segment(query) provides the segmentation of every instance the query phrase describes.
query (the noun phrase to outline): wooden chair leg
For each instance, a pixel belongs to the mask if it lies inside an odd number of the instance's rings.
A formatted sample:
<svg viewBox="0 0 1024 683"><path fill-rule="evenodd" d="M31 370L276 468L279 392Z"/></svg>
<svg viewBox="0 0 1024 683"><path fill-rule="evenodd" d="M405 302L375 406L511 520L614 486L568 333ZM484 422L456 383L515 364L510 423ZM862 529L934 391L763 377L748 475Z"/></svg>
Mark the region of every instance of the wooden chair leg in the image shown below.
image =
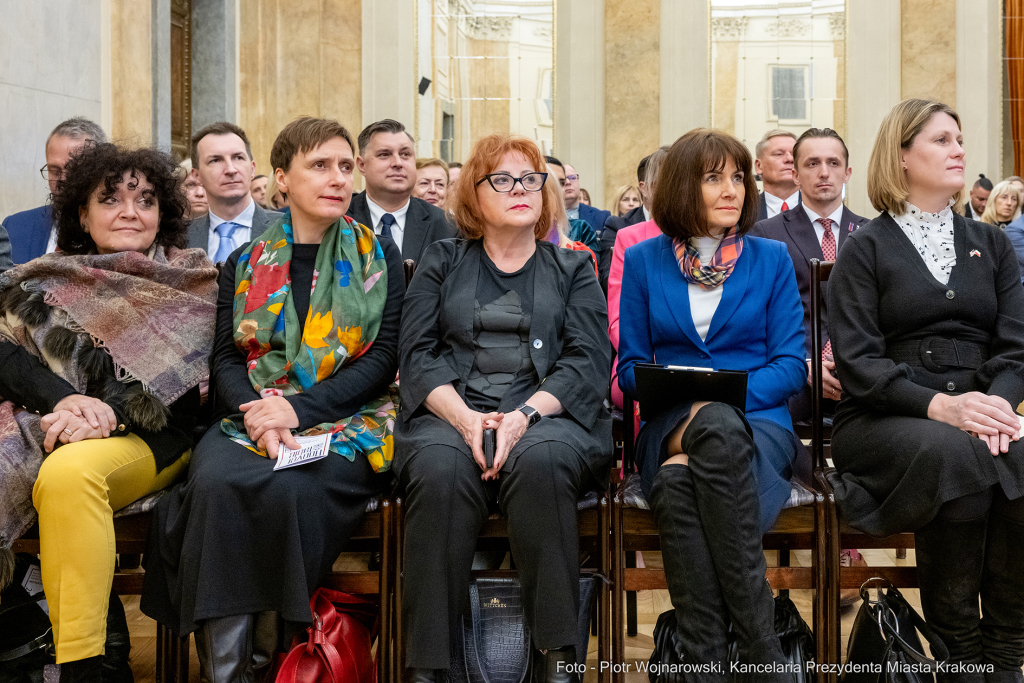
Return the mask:
<svg viewBox="0 0 1024 683"><path fill-rule="evenodd" d="M402 498L396 496L394 500L393 521L394 562L393 581L393 634L394 647L392 661L392 683L400 683L403 678L405 656L404 633L402 611L404 560L404 510Z"/></svg>
<svg viewBox="0 0 1024 683"><path fill-rule="evenodd" d="M170 629L158 623L157 627L156 650L156 683L188 683L189 673L189 638L180 638Z"/></svg>
<svg viewBox="0 0 1024 683"><path fill-rule="evenodd" d="M381 559L378 588L380 624L377 649L378 665L378 683L390 683L392 648L392 603L393 549L393 508L389 499L385 498L381 503L381 522L380 537Z"/></svg>
<svg viewBox="0 0 1024 683"><path fill-rule="evenodd" d="M623 534L622 502L619 496L614 496L613 501L612 528L612 561L611 565L613 586L611 611L612 621L613 662L625 662L625 620L624 609ZM624 683L625 675L622 671L612 675L613 683Z"/></svg>
<svg viewBox="0 0 1024 683"><path fill-rule="evenodd" d="M611 593L611 588L606 582L602 581L599 587L597 606L598 636L598 657L599 661L598 678L599 683L610 683L610 672L606 670L601 671L601 664L612 660L609 626L609 612ZM605 579L611 579L610 523L609 497L605 495L601 499L599 505L599 532L600 538L598 546L600 555L599 571Z"/></svg>
<svg viewBox="0 0 1024 683"><path fill-rule="evenodd" d="M635 637L638 633L637 599L637 595L636 591L626 591L626 635L630 637ZM629 569L636 568L637 564L635 551L629 551L624 555L625 568Z"/></svg>
<svg viewBox="0 0 1024 683"><path fill-rule="evenodd" d="M812 620L812 626L815 636L816 662L823 663L829 662L829 638L830 622L827 608L829 591L828 560L829 544L827 507L820 501L815 507L815 545L813 553L815 584ZM825 683L827 676L819 671L815 679L820 683Z"/></svg>
<svg viewBox="0 0 1024 683"><path fill-rule="evenodd" d="M901 560L905 560L907 556L907 548L896 548L896 558Z"/></svg>

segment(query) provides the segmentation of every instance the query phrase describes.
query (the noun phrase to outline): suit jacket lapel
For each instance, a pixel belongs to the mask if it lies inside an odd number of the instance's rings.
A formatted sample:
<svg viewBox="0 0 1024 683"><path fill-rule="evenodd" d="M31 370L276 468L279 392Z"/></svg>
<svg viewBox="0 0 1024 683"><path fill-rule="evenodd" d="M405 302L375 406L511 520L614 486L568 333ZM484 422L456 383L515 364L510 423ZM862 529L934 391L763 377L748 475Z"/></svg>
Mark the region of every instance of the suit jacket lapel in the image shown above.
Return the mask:
<svg viewBox="0 0 1024 683"><path fill-rule="evenodd" d="M846 239L852 231L854 231L863 225L865 219L856 216L850 210L844 206L841 224L839 228L839 239L837 247L841 249Z"/></svg>
<svg viewBox="0 0 1024 683"><path fill-rule="evenodd" d="M355 221L373 230L372 223L366 198L366 193L364 191L353 195L350 205L348 213Z"/></svg>
<svg viewBox="0 0 1024 683"><path fill-rule="evenodd" d="M694 325L688 297L688 283L682 275L674 250L671 239L665 239L661 254L660 274L662 291L678 327L682 330L696 347L703 350L708 349L698 334ZM669 293L682 292L673 298Z"/></svg>
<svg viewBox="0 0 1024 683"><path fill-rule="evenodd" d="M189 248L200 248L208 252L209 244L209 213L191 221L189 227Z"/></svg>
<svg viewBox="0 0 1024 683"><path fill-rule="evenodd" d="M424 246L424 241L429 228L429 213L420 204L416 198L411 198L409 208L406 215L405 228L401 252L404 259L410 259L418 261Z"/></svg>
<svg viewBox="0 0 1024 683"><path fill-rule="evenodd" d="M785 225L790 238L800 251L805 261L809 262L811 258L824 259L820 244L818 241L816 231L805 211L801 208L797 211L791 211L784 214Z"/></svg>
<svg viewBox="0 0 1024 683"><path fill-rule="evenodd" d="M761 192L759 199L760 199L759 206L759 220L766 220L768 217L768 211L766 199L764 192Z"/></svg>
<svg viewBox="0 0 1024 683"><path fill-rule="evenodd" d="M724 289L720 303L714 314L705 341L710 341L732 316L743 300L743 296L746 291L753 256L749 255L745 257L741 254L732 272L723 285Z"/></svg>

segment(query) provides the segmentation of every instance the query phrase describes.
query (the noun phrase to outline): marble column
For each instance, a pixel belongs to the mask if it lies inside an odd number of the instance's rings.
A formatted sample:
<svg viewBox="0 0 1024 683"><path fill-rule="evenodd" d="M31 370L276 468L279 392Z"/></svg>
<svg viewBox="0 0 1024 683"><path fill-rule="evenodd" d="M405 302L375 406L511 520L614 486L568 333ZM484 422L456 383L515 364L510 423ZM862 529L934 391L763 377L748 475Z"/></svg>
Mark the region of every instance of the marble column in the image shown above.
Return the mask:
<svg viewBox="0 0 1024 683"><path fill-rule="evenodd" d="M967 150L965 179L970 189L979 173L983 173L994 181L1011 173L1003 173L1002 166L1002 42L999 0L956 0L956 103L950 102L959 114Z"/></svg>
<svg viewBox="0 0 1024 683"><path fill-rule="evenodd" d="M571 163L582 177L595 205L603 207L611 198L605 195L605 29L605 0L559 0L556 4L556 38L554 155Z"/></svg>
<svg viewBox="0 0 1024 683"><path fill-rule="evenodd" d="M110 0L110 116L110 135L112 139L132 145L149 145L153 139L153 112L152 27L152 4L150 0Z"/></svg>
<svg viewBox="0 0 1024 683"><path fill-rule="evenodd" d="M411 131L415 129L415 100L417 95L415 41L415 4L410 0L362 0L362 120L363 126L386 117L401 121Z"/></svg>
<svg viewBox="0 0 1024 683"><path fill-rule="evenodd" d="M880 123L891 108L901 101L901 0L859 0L848 4L847 27L847 135L845 139L850 152L850 165L853 171L847 190L847 205L856 213L866 216L878 215L867 198L867 165Z"/></svg>
<svg viewBox="0 0 1024 683"><path fill-rule="evenodd" d="M191 96L193 132L218 121L238 122L238 103L237 94L239 74L237 15L236 0L193 0L192 15L192 91ZM170 111L169 103L166 110Z"/></svg>
<svg viewBox="0 0 1024 683"><path fill-rule="evenodd" d="M957 0L901 0L901 95L903 99L914 98L933 99L955 106L957 86L957 35L961 26L957 21ZM973 2L971 6L978 7L983 3Z"/></svg>
<svg viewBox="0 0 1024 683"><path fill-rule="evenodd" d="M169 154L171 147L171 11L170 0L151 0L151 86L152 105L151 110L151 145Z"/></svg>
<svg viewBox="0 0 1024 683"><path fill-rule="evenodd" d="M661 0L660 31L660 144L669 144L693 128L711 126L710 31L709 1L705 0Z"/></svg>

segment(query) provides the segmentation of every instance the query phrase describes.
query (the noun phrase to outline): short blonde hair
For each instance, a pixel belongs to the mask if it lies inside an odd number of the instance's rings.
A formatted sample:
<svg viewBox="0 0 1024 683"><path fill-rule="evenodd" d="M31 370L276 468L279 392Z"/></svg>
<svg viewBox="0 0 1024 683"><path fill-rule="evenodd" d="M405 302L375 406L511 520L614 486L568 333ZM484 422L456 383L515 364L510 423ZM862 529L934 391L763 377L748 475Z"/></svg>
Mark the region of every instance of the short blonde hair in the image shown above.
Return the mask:
<svg viewBox="0 0 1024 683"><path fill-rule="evenodd" d="M998 221L995 207L997 199L1002 196L1011 193L1017 197L1017 204L1010 220L1014 220L1021 215L1021 202L1022 198L1012 179L1007 179L997 183L991 192L987 202L985 209L979 221L993 225L997 225Z"/></svg>
<svg viewBox="0 0 1024 683"><path fill-rule="evenodd" d="M796 141L798 137L793 133L783 129L772 129L765 133L759 142L755 146L755 158L760 159L765 148L771 139L777 137L788 137Z"/></svg>
<svg viewBox="0 0 1024 683"><path fill-rule="evenodd" d="M635 193L638 199L642 202L642 197L638 189L632 185L622 185L617 189L613 205L612 204L615 215L619 215L618 210L619 205L626 193L631 191Z"/></svg>
<svg viewBox="0 0 1024 683"><path fill-rule="evenodd" d="M938 101L918 99L908 99L897 104L882 121L869 160L867 175L867 190L872 206L880 212L889 211L898 215L906 213L909 190L902 164L901 151L910 147L918 134L934 115L944 113L952 117L961 129L960 118L951 107ZM964 189L960 188L954 195L954 211L961 212L963 204Z"/></svg>
<svg viewBox="0 0 1024 683"><path fill-rule="evenodd" d="M547 173L546 165L538 147L532 140L523 136L503 134L489 134L477 141L463 167L462 174L468 182L455 182L455 191L447 200L448 209L463 236L469 239L483 238L484 228L477 192L480 181L489 173L493 171L504 156L509 153L519 153L539 172ZM549 232L555 215L553 203L549 198L549 193L542 192L542 210L533 231L537 240L545 239ZM555 179L548 177L546 184Z"/></svg>
<svg viewBox="0 0 1024 683"><path fill-rule="evenodd" d="M449 170L449 166L444 160L437 158L416 158L416 169L420 170L427 167L434 166L442 168L445 172L446 180L450 182Z"/></svg>

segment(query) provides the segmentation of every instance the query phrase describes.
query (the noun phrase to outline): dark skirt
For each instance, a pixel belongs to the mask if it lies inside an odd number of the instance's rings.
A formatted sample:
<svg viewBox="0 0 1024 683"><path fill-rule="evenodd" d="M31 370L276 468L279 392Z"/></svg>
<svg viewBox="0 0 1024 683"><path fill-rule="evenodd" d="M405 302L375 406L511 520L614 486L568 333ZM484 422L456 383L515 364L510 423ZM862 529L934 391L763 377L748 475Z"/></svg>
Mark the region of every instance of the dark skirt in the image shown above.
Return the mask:
<svg viewBox="0 0 1024 683"><path fill-rule="evenodd" d="M357 456L353 463L336 453L316 462L274 472L274 461L258 455L229 439L217 424L208 431L194 451L187 480L170 491L156 506L146 560L142 611L183 636L195 630L204 619L275 610L288 622L309 623L311 619L309 596L334 564L372 497L380 493L391 480L390 474L375 474L365 458Z"/></svg>
<svg viewBox="0 0 1024 683"><path fill-rule="evenodd" d="M859 408L846 408L841 404L832 435L831 450L838 477L833 481L836 501L849 524L860 531L878 537L916 530L933 519L944 503L999 484L1009 500L1015 500L1024 492L1024 441L1010 442L1009 453L993 457L983 441L945 423L923 418L883 414Z"/></svg>
<svg viewBox="0 0 1024 683"><path fill-rule="evenodd" d="M754 444L754 455L751 465L753 476L757 483L762 534L770 530L790 496L794 465L797 456L804 448L792 432L772 421L765 419L743 417ZM686 403L661 413L643 424L636 442L636 459L644 495L648 497L659 467L668 459L667 439L689 415L692 404Z"/></svg>

